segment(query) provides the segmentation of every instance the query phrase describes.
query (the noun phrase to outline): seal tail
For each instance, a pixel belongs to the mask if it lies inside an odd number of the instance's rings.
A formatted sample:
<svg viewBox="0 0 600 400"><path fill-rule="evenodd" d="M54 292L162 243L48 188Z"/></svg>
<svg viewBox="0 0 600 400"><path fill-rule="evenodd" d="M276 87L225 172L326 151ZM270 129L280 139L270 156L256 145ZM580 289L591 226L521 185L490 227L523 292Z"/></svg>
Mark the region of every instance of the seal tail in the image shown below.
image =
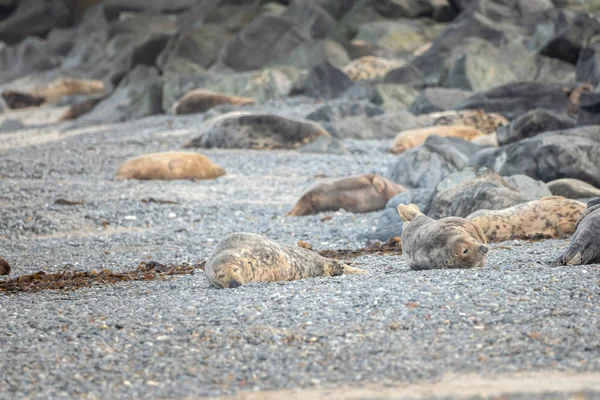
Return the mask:
<svg viewBox="0 0 600 400"><path fill-rule="evenodd" d="M422 215L417 205L415 204L406 205L400 204L397 209L398 213L405 223L411 221L420 215Z"/></svg>

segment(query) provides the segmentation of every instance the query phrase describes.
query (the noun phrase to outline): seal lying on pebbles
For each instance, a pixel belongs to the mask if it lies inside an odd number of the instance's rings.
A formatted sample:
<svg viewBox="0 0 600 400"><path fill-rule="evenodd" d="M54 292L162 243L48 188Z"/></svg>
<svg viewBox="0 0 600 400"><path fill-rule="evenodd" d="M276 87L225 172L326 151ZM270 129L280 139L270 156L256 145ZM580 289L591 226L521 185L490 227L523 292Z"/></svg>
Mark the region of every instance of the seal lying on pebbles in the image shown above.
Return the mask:
<svg viewBox="0 0 600 400"><path fill-rule="evenodd" d="M223 93L202 89L197 89L189 92L182 96L178 101L173 104L172 111L174 115L181 115L197 113L202 113L215 106L225 104L236 106L250 105L255 103L255 99L230 95Z"/></svg>
<svg viewBox="0 0 600 400"><path fill-rule="evenodd" d="M218 288L232 288L252 282L265 282L290 281L319 276L335 276L345 274L359 274L367 272L346 265L339 261L323 257L313 251L291 245L276 243L259 235L251 233L240 232L229 234L219 243L206 263L204 269L205 275L210 284Z"/></svg>
<svg viewBox="0 0 600 400"><path fill-rule="evenodd" d="M389 200L397 194L408 190L402 186L374 173L340 179L330 183L321 183L312 188L301 197L293 208L287 215L294 216L310 215L325 211L335 211L341 209L355 213L362 213L380 210L384 208Z"/></svg>
<svg viewBox="0 0 600 400"><path fill-rule="evenodd" d="M465 217L479 226L490 241L501 241L517 239L561 238L567 237L574 232L577 221L585 209L585 204L577 201L558 196L549 196L541 199L520 204L501 210L479 210Z"/></svg>
<svg viewBox="0 0 600 400"><path fill-rule="evenodd" d="M581 216L576 225L576 230L570 241L568 248L551 264L555 266L560 265L578 265L595 264L600 263L600 197L588 202L586 211Z"/></svg>
<svg viewBox="0 0 600 400"><path fill-rule="evenodd" d="M7 261L1 258L0 259L0 275L7 275L10 273L11 269L11 268Z"/></svg>
<svg viewBox="0 0 600 400"><path fill-rule="evenodd" d="M452 126L441 125L431 127L414 129L402 131L396 136L390 149L390 152L397 154L412 148L423 144L429 136L452 137L458 137L468 141L485 136L479 130L469 127L456 125Z"/></svg>
<svg viewBox="0 0 600 400"><path fill-rule="evenodd" d="M415 204L405 205L400 204L398 208L398 212L403 221L402 244L402 251L406 256L409 267L414 270L484 267L489 249L486 238L481 229L473 223L465 219L457 217L451 217L435 220L421 213Z"/></svg>
<svg viewBox="0 0 600 400"><path fill-rule="evenodd" d="M207 121L207 128L200 136L193 139L183 147L188 148L193 147L212 148L249 149L295 149L305 145L322 136L331 136L327 131L312 121L288 118L277 115L234 111L219 116Z"/></svg>
<svg viewBox="0 0 600 400"><path fill-rule="evenodd" d="M165 152L149 154L130 159L124 162L119 168L115 176L117 180L129 179L150 180L203 179L214 179L225 174L225 170L219 166L211 162L208 158L201 154L189 152Z"/></svg>

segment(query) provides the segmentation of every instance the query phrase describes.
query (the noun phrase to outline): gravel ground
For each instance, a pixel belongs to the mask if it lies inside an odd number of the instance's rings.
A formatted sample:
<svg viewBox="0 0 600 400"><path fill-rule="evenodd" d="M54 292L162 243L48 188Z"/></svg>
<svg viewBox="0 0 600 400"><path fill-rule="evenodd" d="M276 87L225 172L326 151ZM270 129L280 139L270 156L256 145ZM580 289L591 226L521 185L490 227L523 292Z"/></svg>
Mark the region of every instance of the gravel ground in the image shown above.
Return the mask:
<svg viewBox="0 0 600 400"><path fill-rule="evenodd" d="M291 283L251 284L237 289L211 289L202 273L161 280L91 287L73 292L46 292L0 296L0 398L172 398L225 395L240 391L372 383L391 384L440 379L444 374L481 373L485 375L534 371L600 372L600 266L551 268L546 265L568 242L550 240L530 243L514 241L493 246L486 269L413 272L399 256L365 255L352 262L370 272L366 275L308 279ZM0 256L12 263L13 276L43 270L110 268L116 270L133 269L139 261L152 259L169 264L206 258L219 240L232 231L256 232L285 243L307 240L317 249L362 247L360 235L376 226L380 212L361 215L340 212L304 217L284 217L301 194L323 174L331 178L370 172L384 174L395 158L384 150L390 141L345 141L350 155L328 155L281 151L202 150L228 174L212 182L112 182L116 167L127 158L145 153L179 148L201 130L202 118L161 116L122 124L59 132L53 128L25 129L0 145ZM86 203L74 206L54 205L59 198ZM148 198L173 201L178 204L143 203ZM600 392L588 392L589 397L600 396Z"/></svg>

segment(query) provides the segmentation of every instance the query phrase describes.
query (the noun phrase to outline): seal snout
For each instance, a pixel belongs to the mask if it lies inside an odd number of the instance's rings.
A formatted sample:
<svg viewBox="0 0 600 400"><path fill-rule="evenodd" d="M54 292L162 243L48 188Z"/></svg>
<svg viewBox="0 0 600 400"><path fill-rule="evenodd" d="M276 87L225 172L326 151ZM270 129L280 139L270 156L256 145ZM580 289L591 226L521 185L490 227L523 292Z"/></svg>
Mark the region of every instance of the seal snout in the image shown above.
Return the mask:
<svg viewBox="0 0 600 400"><path fill-rule="evenodd" d="M478 249L479 252L483 254L487 254L489 251L489 247L486 245L480 245Z"/></svg>

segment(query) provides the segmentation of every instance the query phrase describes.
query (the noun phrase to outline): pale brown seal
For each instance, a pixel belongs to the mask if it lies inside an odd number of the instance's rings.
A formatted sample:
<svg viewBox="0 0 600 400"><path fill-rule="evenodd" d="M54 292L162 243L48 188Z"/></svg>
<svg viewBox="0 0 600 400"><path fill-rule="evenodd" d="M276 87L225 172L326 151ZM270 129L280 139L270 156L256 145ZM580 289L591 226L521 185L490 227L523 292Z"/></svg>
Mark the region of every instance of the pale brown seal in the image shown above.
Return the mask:
<svg viewBox="0 0 600 400"><path fill-rule="evenodd" d="M364 174L340 179L330 183L320 183L301 196L294 208L286 215L296 216L310 215L325 211L335 211L341 209L355 213L364 213L384 209L389 199L397 194L408 190L402 186L375 174Z"/></svg>
<svg viewBox="0 0 600 400"><path fill-rule="evenodd" d="M487 135L495 132L499 127L508 125L509 123L508 119L501 115L496 113L487 113L479 109L475 109L471 110L449 111L429 114L430 117L435 118L434 123L435 126L461 125L470 127L478 130L482 133Z"/></svg>
<svg viewBox="0 0 600 400"><path fill-rule="evenodd" d="M465 219L457 217L449 217L435 220L421 213L415 204L405 205L400 204L398 208L398 212L404 222L401 240L403 253L406 257L408 265L412 270L483 267L489 250L485 236L479 227L473 223Z"/></svg>
<svg viewBox="0 0 600 400"><path fill-rule="evenodd" d="M575 227L576 230L570 241L568 248L564 250L552 264L553 266L562 265L577 265L600 264L600 196L588 202L586 211L582 214Z"/></svg>
<svg viewBox="0 0 600 400"><path fill-rule="evenodd" d="M58 79L46 85L34 88L31 92L32 95L44 98L46 103L55 103L59 101L61 97L70 95L96 94L105 92L105 85L103 81L99 80L92 80L78 79L66 77Z"/></svg>
<svg viewBox="0 0 600 400"><path fill-rule="evenodd" d="M11 269L11 268L7 261L2 258L0 258L0 275L7 275L10 273Z"/></svg>
<svg viewBox="0 0 600 400"><path fill-rule="evenodd" d="M348 266L339 261L323 257L313 251L291 245L277 243L254 233L239 232L230 234L219 243L206 263L204 269L205 275L210 284L218 288L232 288L252 282L265 282L290 281L319 276L335 276L345 274L359 274L367 272L362 270Z"/></svg>
<svg viewBox="0 0 600 400"><path fill-rule="evenodd" d="M496 242L517 239L566 238L574 232L577 221L587 207L584 203L558 196L547 196L539 200L531 201L500 210L479 210L465 217L481 228L488 240Z"/></svg>
<svg viewBox="0 0 600 400"><path fill-rule="evenodd" d="M352 61L343 67L342 71L353 81L356 82L363 80L371 80L383 76L392 69L397 68L403 65L404 61L383 58L374 56L364 56Z"/></svg>
<svg viewBox="0 0 600 400"><path fill-rule="evenodd" d="M124 162L117 171L114 179L165 180L188 179L214 179L225 174L225 170L212 162L202 154L189 152L165 152L149 154L130 159Z"/></svg>
<svg viewBox="0 0 600 400"><path fill-rule="evenodd" d="M202 113L217 105L226 104L236 106L251 105L255 103L255 99L245 97L241 97L203 89L197 89L189 92L182 96L178 101L173 104L172 111L174 115L181 115L197 113Z"/></svg>
<svg viewBox="0 0 600 400"><path fill-rule="evenodd" d="M478 130L470 127L458 125L440 125L431 127L406 130L401 132L396 136L390 149L390 152L397 154L412 148L423 144L429 136L452 137L458 137L467 141L471 141L485 135Z"/></svg>

